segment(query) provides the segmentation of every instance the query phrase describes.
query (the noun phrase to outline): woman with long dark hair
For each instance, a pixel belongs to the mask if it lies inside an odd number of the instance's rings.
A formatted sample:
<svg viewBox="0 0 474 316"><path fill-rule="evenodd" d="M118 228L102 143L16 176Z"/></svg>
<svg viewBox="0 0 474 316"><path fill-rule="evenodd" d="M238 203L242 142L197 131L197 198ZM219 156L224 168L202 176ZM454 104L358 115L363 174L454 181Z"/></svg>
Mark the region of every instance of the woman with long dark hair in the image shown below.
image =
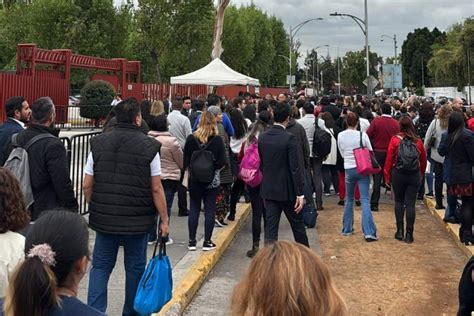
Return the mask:
<svg viewBox="0 0 474 316"><path fill-rule="evenodd" d="M424 143L426 135L428 129L435 116L434 108L432 103L426 100L422 105L419 111L419 117L415 124L415 128L418 135ZM422 200L425 193L425 177L428 188L428 192L425 197L434 198L433 189L433 165L430 155L431 147L427 151L427 156L429 161L431 165L430 170L425 171L418 193L418 199Z"/></svg>
<svg viewBox="0 0 474 316"><path fill-rule="evenodd" d="M461 218L461 225L459 233L460 240L466 244L474 244L474 239L472 230L474 206L474 186L473 182L474 152L474 134L469 130L465 128L463 114L459 112L453 112L449 118L448 133L444 134L438 149L440 155L444 156L449 160L447 185L448 183L448 194L461 197L462 201Z"/></svg>
<svg viewBox="0 0 474 316"><path fill-rule="evenodd" d="M78 214L61 210L55 210L44 213L31 227L25 241L25 248L26 258L13 275L6 297L3 303L4 316L34 315L95 316L104 314L83 303L77 299L80 282L86 274L90 258L89 245L89 232L87 222Z"/></svg>
<svg viewBox="0 0 474 316"><path fill-rule="evenodd" d="M389 187L392 182L392 187L395 197L395 213L397 228L395 238L399 240L403 240L407 243L412 243L415 218L415 207L417 194L421 180L426 168L427 161L423 143L416 133L411 118L405 115L399 120L400 132L391 138L388 148L384 170L385 182ZM406 234L405 236L404 218L406 212Z"/></svg>
<svg viewBox="0 0 474 316"><path fill-rule="evenodd" d="M330 187L332 183L336 195L340 194L339 193L339 178L337 168L337 137L341 129L336 125L331 113L325 112L320 115L323 120L325 125L325 129L331 136L331 149L329 154L326 158L322 163L322 178L324 187L323 191L326 196L330 196Z"/></svg>
<svg viewBox="0 0 474 316"><path fill-rule="evenodd" d="M25 238L19 232L27 226L30 220L29 212L26 209L22 192L20 188L20 184L14 175L6 169L0 167L0 247L2 254L0 261L0 297L4 297L5 291L15 268L24 258L24 250Z"/></svg>
<svg viewBox="0 0 474 316"><path fill-rule="evenodd" d="M247 186L249 192L252 209L252 248L247 252L247 256L251 258L258 252L259 248L261 229L261 221L263 216L265 226L265 208L263 200L260 196L260 185L254 188ZM242 148L241 154L242 158L250 145L258 143L258 137L272 125L272 115L268 111L264 111L259 114L257 121L251 126L249 134Z"/></svg>
<svg viewBox="0 0 474 316"><path fill-rule="evenodd" d="M241 147L246 138L248 130L248 126L242 113L238 108L232 108L229 112L230 120L234 128L235 134L231 137L230 144L232 152L232 156L231 158L233 166L234 182L232 186L230 204L230 210L228 220L235 221L236 206L239 199L245 187L245 183L240 179L237 176L239 168L239 165L237 157L241 149Z"/></svg>

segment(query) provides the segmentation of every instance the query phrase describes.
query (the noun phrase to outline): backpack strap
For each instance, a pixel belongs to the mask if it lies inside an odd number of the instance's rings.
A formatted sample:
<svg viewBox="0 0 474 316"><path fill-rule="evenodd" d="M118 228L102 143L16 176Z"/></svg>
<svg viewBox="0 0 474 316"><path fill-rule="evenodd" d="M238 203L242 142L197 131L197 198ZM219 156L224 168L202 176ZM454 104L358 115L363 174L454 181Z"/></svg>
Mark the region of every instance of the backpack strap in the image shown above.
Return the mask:
<svg viewBox="0 0 474 316"><path fill-rule="evenodd" d="M17 137L18 133L16 133L12 135L11 140L12 145L16 148L16 147L20 147L17 142Z"/></svg>
<svg viewBox="0 0 474 316"><path fill-rule="evenodd" d="M43 139L50 138L56 138L55 136L48 133L43 133L38 135L37 135L28 141L23 147L26 151L35 143Z"/></svg>
<svg viewBox="0 0 474 316"><path fill-rule="evenodd" d="M364 148L362 140L362 133L360 130L360 148Z"/></svg>

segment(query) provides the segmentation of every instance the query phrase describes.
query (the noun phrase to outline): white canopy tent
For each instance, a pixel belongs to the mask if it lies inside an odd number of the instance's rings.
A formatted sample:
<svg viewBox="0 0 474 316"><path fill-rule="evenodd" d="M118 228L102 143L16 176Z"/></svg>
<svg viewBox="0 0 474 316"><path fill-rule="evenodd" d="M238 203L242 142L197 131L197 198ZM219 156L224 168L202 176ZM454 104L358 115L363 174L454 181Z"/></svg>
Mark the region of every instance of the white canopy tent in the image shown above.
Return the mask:
<svg viewBox="0 0 474 316"><path fill-rule="evenodd" d="M179 76L171 77L171 84L194 85L201 84L211 86L238 85L243 85L260 86L259 79L255 79L240 73L227 66L221 59L217 58L204 67L193 72Z"/></svg>

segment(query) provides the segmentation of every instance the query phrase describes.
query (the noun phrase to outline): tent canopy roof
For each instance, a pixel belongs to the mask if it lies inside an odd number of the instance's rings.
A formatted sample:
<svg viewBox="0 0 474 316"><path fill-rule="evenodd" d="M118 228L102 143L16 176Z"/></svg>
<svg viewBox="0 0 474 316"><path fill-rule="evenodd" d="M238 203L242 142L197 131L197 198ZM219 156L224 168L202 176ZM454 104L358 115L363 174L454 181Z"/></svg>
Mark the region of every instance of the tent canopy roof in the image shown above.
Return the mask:
<svg viewBox="0 0 474 316"><path fill-rule="evenodd" d="M246 85L259 86L259 80L250 77L240 73L232 69L228 66L220 59L216 58L207 65L202 68L187 74L179 76L171 77L171 84L200 84L216 86L231 85Z"/></svg>

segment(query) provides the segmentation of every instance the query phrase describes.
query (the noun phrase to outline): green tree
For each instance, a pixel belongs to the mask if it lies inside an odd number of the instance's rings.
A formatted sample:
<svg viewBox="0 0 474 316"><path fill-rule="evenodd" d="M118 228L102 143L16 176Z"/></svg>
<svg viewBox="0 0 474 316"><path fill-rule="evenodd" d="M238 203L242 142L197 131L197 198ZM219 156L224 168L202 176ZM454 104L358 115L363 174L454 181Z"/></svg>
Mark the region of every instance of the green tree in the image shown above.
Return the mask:
<svg viewBox="0 0 474 316"><path fill-rule="evenodd" d="M432 55L433 52L432 48L433 44L442 42L446 36L435 27L431 32L427 27L419 29L416 29L408 34L406 40L403 42L401 56L401 61L403 72L403 76L405 85L410 87L421 88L424 82L425 86L431 85L432 79L427 70L427 64Z"/></svg>
<svg viewBox="0 0 474 316"><path fill-rule="evenodd" d="M366 65L365 58L366 54L365 49L355 52L351 51L347 52L345 56L342 59L342 66L341 77L342 85L347 88L351 91L355 90L361 93L366 91L367 89L363 82L366 77ZM378 77L377 70L377 65L383 64L383 58L378 56L377 53L369 51L369 73L376 78Z"/></svg>
<svg viewBox="0 0 474 316"><path fill-rule="evenodd" d="M464 87L468 82L468 64L467 59L469 55L474 55L474 19L468 18L462 23L453 25L446 34L446 38L442 42L433 44L433 54L428 63L429 74L433 79L433 84L439 86L456 86L460 88ZM472 64L472 56L471 61Z"/></svg>

